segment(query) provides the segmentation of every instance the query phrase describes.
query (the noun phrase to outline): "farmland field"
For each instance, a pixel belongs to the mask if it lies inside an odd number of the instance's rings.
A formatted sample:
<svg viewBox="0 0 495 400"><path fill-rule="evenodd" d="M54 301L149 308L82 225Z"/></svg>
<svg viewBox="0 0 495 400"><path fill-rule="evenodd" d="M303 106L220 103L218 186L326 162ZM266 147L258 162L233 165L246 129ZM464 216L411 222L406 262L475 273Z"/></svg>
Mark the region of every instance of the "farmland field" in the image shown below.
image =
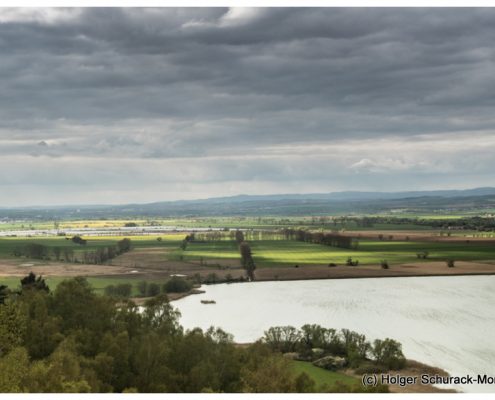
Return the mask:
<svg viewBox="0 0 495 400"><path fill-rule="evenodd" d="M344 264L349 256L358 259L361 264L377 264L382 260L386 260L391 263L397 263L418 262L417 252L429 251L428 260L444 260L448 258L453 258L457 260L495 260L495 247L492 243L488 244L478 244L430 242L373 241L365 240L360 241L357 249L347 249L287 240L262 240L251 242L253 257L260 267L301 264L314 264L323 265L331 263ZM206 259L238 258L238 251L236 243L232 241L218 241L209 243L193 243L189 245L186 251L181 252L185 260L197 260L202 257Z"/></svg>
<svg viewBox="0 0 495 400"><path fill-rule="evenodd" d="M392 219L385 223L375 223L372 228L360 226L360 220L336 219L325 219L310 217L270 218L241 217L191 218L150 220L134 219L60 221L57 225L60 230L83 228L85 245L74 243L69 235L48 233L38 229L53 229L53 222L19 222L0 225L5 234L11 229L34 228L35 236L0 236L0 281L12 287L18 284L20 278L31 271L46 277L51 285L55 285L65 277L81 275L88 277L95 290L101 292L106 286L121 283L134 283L143 280L162 284L174 274L180 274L200 280L210 276L213 280L240 279L244 274L238 245L233 236L236 229L242 229L250 246L258 280L264 280L385 276L402 276L428 274L453 274L492 273L495 268L495 242L492 232L477 232L468 230L444 232L427 226L399 223ZM294 226L315 231L331 231L354 239L353 245L347 248L290 240L275 232ZM125 237L131 238L132 250L103 262L89 263L85 260L86 254L114 246ZM16 250L30 244L46 246L46 255L37 259L16 255ZM195 229L204 229L197 239L188 241L184 247L184 238ZM54 248L63 254L66 249L72 253L71 259L53 256ZM176 227L174 231L155 232L157 224ZM455 260L457 267L447 270L445 263L447 259ZM349 257L359 265L351 268L345 265ZM207 237L209 227L216 230L216 238ZM385 260L391 270L381 270L380 265ZM418 258L418 254L427 253L427 258ZM129 223L134 227L126 230ZM115 233L114 228L123 229ZM330 270L329 265L337 267Z"/></svg>

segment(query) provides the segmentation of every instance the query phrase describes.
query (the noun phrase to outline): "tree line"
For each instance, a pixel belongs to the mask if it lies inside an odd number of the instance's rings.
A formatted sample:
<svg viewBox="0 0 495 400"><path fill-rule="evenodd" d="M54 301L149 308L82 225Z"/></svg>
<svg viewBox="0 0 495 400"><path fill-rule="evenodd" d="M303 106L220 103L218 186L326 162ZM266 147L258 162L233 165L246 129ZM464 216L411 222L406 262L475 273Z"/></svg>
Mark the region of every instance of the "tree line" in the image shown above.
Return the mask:
<svg viewBox="0 0 495 400"><path fill-rule="evenodd" d="M102 264L121 254L125 253L131 249L131 240L127 238L118 241L115 245L101 246L93 250L78 251L79 256L77 256L75 251L71 248L66 246L49 246L38 243L28 243L23 246L17 246L13 251L13 255L17 257L24 257L33 259L50 260L70 262L80 262L86 264ZM69 240L84 246L86 245L86 240L76 236Z"/></svg>
<svg viewBox="0 0 495 400"><path fill-rule="evenodd" d="M400 370L405 366L406 360L402 352L402 347L400 343L392 339L376 340L372 343L366 340L366 336L347 329L338 330L326 328L316 324L307 324L298 329L291 326L283 326L273 327L265 331L262 340L274 350L284 353L296 353L295 357L300 360L313 361L329 369L337 369L347 367L355 369L357 373L363 373L382 372L390 370Z"/></svg>
<svg viewBox="0 0 495 400"><path fill-rule="evenodd" d="M234 235L235 239L238 245L241 257L241 266L245 269L247 276L248 280L252 281L255 279L254 272L256 268L252 254L251 248L249 244L245 239L244 233L240 230L235 230Z"/></svg>
<svg viewBox="0 0 495 400"><path fill-rule="evenodd" d="M308 230L287 228L282 230L284 236L286 240L293 240L329 246L349 249L351 248L355 249L358 247L358 243L357 239L349 236L346 236L335 233L313 232Z"/></svg>
<svg viewBox="0 0 495 400"><path fill-rule="evenodd" d="M194 232L187 236L185 240L191 242L205 242L229 240L234 240L238 242L239 233L243 235L244 240L248 241L251 240L283 240L284 236L282 230L252 229L241 230L237 229L225 229L227 230L219 231L221 230L206 232Z"/></svg>
<svg viewBox="0 0 495 400"><path fill-rule="evenodd" d="M465 230L490 231L495 231L495 218L491 217L482 217L478 216L449 219L443 218L436 219L432 218L425 219L425 218L392 217L380 216L369 216L367 217L348 217L341 220L342 224L353 222L360 227L372 227L376 224L410 225L425 226L438 229L453 230Z"/></svg>

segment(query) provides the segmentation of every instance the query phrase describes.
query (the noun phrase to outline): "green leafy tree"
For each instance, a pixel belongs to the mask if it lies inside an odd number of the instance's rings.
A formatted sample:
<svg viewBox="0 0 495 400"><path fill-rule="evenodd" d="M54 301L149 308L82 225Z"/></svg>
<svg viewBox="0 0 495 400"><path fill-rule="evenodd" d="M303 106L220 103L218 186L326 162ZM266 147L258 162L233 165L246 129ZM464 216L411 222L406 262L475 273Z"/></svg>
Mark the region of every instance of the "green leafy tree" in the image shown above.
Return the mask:
<svg viewBox="0 0 495 400"><path fill-rule="evenodd" d="M0 285L0 305L3 304L4 304L5 300L7 297L9 293L9 290L7 286L5 285Z"/></svg>
<svg viewBox="0 0 495 400"><path fill-rule="evenodd" d="M31 290L23 293L19 300L19 306L26 318L26 327L23 339L23 343L27 349L31 359L41 359L50 355L55 349L59 343L63 340L63 336L60 331L61 326L61 322L60 318L52 315L50 311L50 296L44 291L35 291Z"/></svg>
<svg viewBox="0 0 495 400"><path fill-rule="evenodd" d="M297 329L291 326L275 326L277 327L272 327L265 331L263 336L262 341L270 346L274 350L282 352L293 352L295 349L301 338L300 333Z"/></svg>
<svg viewBox="0 0 495 400"><path fill-rule="evenodd" d="M180 293L187 292L191 290L193 286L191 282L184 279L180 277L172 277L170 280L165 283L162 287L163 292L166 293Z"/></svg>
<svg viewBox="0 0 495 400"><path fill-rule="evenodd" d="M21 393L26 391L25 385L28 378L29 368L29 358L26 349L22 347L15 347L5 356L0 358L0 393Z"/></svg>
<svg viewBox="0 0 495 400"><path fill-rule="evenodd" d="M125 238L117 242L117 246L119 254L121 254L127 252L131 250L131 241L129 238Z"/></svg>
<svg viewBox="0 0 495 400"><path fill-rule="evenodd" d="M382 365L390 369L398 370L404 367L406 362L405 356L402 352L402 347L400 343L392 339L387 338L383 340L375 339L372 349L372 354L377 364Z"/></svg>
<svg viewBox="0 0 495 400"><path fill-rule="evenodd" d="M244 240L244 235L242 231L238 230L236 230L235 233L235 239L238 244L241 244L245 239Z"/></svg>
<svg viewBox="0 0 495 400"><path fill-rule="evenodd" d="M159 293L160 295L160 286L156 283L149 283L147 289L147 296L149 297L153 297L158 295Z"/></svg>
<svg viewBox="0 0 495 400"><path fill-rule="evenodd" d="M109 297L96 295L85 278L79 277L62 281L57 287L53 294L53 302L52 311L55 316L60 318L61 327L61 331L64 335L73 334L78 337L83 354L94 354L97 344L106 330L110 329L112 325L112 320L115 316L116 312L115 301Z"/></svg>
<svg viewBox="0 0 495 400"><path fill-rule="evenodd" d="M100 354L103 353L111 357L111 367L106 369L110 372L109 373L107 380L116 392L124 391L127 388L132 376L132 372L130 368L130 358L131 344L127 330L123 330L116 334L108 332L103 336L99 346Z"/></svg>
<svg viewBox="0 0 495 400"><path fill-rule="evenodd" d="M241 264L246 271L247 276L250 280L254 280L254 272L256 268L252 255L251 249L249 244L246 242L241 242L239 246L239 248L241 256Z"/></svg>
<svg viewBox="0 0 495 400"><path fill-rule="evenodd" d="M52 251L56 261L59 261L61 256L62 250L60 247L56 246L52 248Z"/></svg>
<svg viewBox="0 0 495 400"><path fill-rule="evenodd" d="M362 362L366 360L371 347L370 343L366 339L365 335L360 334L356 332L346 329L342 329L341 333L343 337L346 353L349 363L353 367L357 367Z"/></svg>
<svg viewBox="0 0 495 400"><path fill-rule="evenodd" d="M148 283L145 281L141 281L137 283L137 286L138 292L141 297L145 297L147 295L148 291Z"/></svg>
<svg viewBox="0 0 495 400"><path fill-rule="evenodd" d="M60 344L54 353L48 358L33 365L30 375L30 392L37 392L72 393L88 393L94 391L98 391L99 387L96 383L92 388L81 365L82 358L77 355L76 345L73 339L71 340L66 340Z"/></svg>
<svg viewBox="0 0 495 400"><path fill-rule="evenodd" d="M279 356L265 357L251 361L245 368L243 372L244 392L263 393L285 393L296 392L296 384L294 378L294 372L289 360L280 355Z"/></svg>
<svg viewBox="0 0 495 400"><path fill-rule="evenodd" d="M174 307L170 304L166 295L159 295L148 300L145 304L145 308L142 314L143 319L142 322L146 328L159 331L165 334L176 334L183 331L178 322L180 316L180 312L173 308Z"/></svg>
<svg viewBox="0 0 495 400"><path fill-rule="evenodd" d="M142 337L143 340L133 346L131 357L131 365L132 369L135 373L132 382L139 392L145 393L154 392L165 392L170 391L166 384L170 377L170 371L166 362L168 358L169 350L168 344L155 332L150 332Z"/></svg>
<svg viewBox="0 0 495 400"><path fill-rule="evenodd" d="M14 348L22 345L22 340L25 334L27 325L26 316L15 302L11 302L7 301L6 304L0 305L0 357L4 356Z"/></svg>
<svg viewBox="0 0 495 400"><path fill-rule="evenodd" d="M30 272L27 276L21 279L21 287L22 291L29 290L41 290L47 292L49 292L49 288L45 281L45 279L40 276L37 277L33 272Z"/></svg>

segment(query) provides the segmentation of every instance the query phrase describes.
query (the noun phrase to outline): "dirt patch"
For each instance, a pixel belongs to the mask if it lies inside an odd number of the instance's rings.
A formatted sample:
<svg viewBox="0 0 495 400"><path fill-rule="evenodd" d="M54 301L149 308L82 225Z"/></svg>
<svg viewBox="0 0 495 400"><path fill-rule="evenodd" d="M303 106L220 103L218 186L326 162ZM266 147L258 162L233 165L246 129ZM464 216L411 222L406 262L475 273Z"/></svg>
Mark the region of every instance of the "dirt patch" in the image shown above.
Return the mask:
<svg viewBox="0 0 495 400"><path fill-rule="evenodd" d="M453 389L442 389L429 384L425 385L421 384L421 375L426 374L430 376L436 375L443 376L450 376L447 372L439 368L434 367L412 360L407 360L405 368L399 371L389 371L388 374L392 375L396 375L417 377L417 383L405 386L395 385L389 385L390 392L395 393L456 393L457 391Z"/></svg>
<svg viewBox="0 0 495 400"><path fill-rule="evenodd" d="M134 249L121 255L116 257L112 260L112 264L130 268L131 270L144 271L162 271L166 263L168 267L174 267L174 263L167 260L168 253L170 253L173 249L161 247L143 248Z"/></svg>
<svg viewBox="0 0 495 400"><path fill-rule="evenodd" d="M240 268L240 258L217 258L219 259L207 258L209 259L204 259L202 266L217 267L224 267L236 269L236 268ZM191 262L191 264L202 265L198 262Z"/></svg>
<svg viewBox="0 0 495 400"><path fill-rule="evenodd" d="M490 275L495 274L495 265L486 263L474 262L456 262L455 268L448 268L445 262L428 262L415 264L391 265L389 269L382 269L380 265L344 266L331 267L325 266L302 265L298 268L290 267L283 267L261 268L255 271L256 280L293 280L316 279L366 278L385 277L439 276L450 275Z"/></svg>
<svg viewBox="0 0 495 400"><path fill-rule="evenodd" d="M444 376L450 376L447 372L439 368L430 366L413 360L406 360L406 364L404 368L400 370L391 370L385 373L375 373L374 375L380 380L381 375L386 375L394 377L398 375L402 377L417 377L416 383L405 386L401 386L398 384L387 384L391 393L455 393L458 391L451 389L441 389L430 384L426 385L421 384L421 375L426 374L431 376L435 375ZM357 374L351 369L346 370L340 371L346 375L362 380L363 374Z"/></svg>
<svg viewBox="0 0 495 400"><path fill-rule="evenodd" d="M224 280L229 274L232 279L237 279L245 275L245 271L239 266L239 259L208 259L202 264L198 261L179 261L167 259L174 249L165 247L150 247L135 249L117 257L108 265L92 265L47 261L36 261L21 259L0 261L0 276L24 276L32 271L39 275L68 277L77 276L132 276L138 279L150 280L154 279L163 280L175 274L188 276L199 275L202 279L214 273L220 280ZM448 268L444 260L434 262L415 262L398 265L390 265L389 269L383 269L378 265L361 265L353 267L341 265L334 267L329 267L325 265L311 265L299 264L298 268L286 266L259 267L255 273L256 279L261 281L272 280L336 279L347 278L395 277L457 275L495 274L495 262L475 262L457 261L454 268Z"/></svg>
<svg viewBox="0 0 495 400"><path fill-rule="evenodd" d="M144 264L148 261L142 260L140 267L121 265L94 265L45 262L22 263L9 261L0 262L0 276L24 276L32 271L39 275L68 277L77 276L132 276L138 279L164 279L174 274L189 276L199 275L202 279L214 273L220 280L225 279L229 274L234 280L245 275L245 271L239 267L217 267L177 261L160 260L159 264ZM301 265L297 268L291 267L274 267L258 268L255 273L256 279L261 281L274 280L334 279L351 278L430 276L467 275L488 275L495 274L495 264L489 263L457 261L454 268L448 268L445 262L427 262L392 265L387 270L383 269L379 265L343 266L329 267L325 265Z"/></svg>
<svg viewBox="0 0 495 400"><path fill-rule="evenodd" d="M126 274L130 272L129 268L119 266L99 265L74 264L50 262L30 263L0 262L0 276L6 277L9 276L24 276L32 272L46 277L53 276L65 276L69 277L74 276L94 276L105 275Z"/></svg>

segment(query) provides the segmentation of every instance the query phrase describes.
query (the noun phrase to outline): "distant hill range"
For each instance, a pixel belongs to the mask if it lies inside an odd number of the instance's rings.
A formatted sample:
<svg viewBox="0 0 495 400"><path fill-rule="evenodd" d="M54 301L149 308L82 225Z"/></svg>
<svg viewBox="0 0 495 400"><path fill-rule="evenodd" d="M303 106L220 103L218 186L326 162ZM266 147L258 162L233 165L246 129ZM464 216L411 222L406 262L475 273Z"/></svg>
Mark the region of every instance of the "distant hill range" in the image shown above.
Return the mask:
<svg viewBox="0 0 495 400"><path fill-rule="evenodd" d="M400 199L424 197L441 197L445 198L464 197L469 197L495 195L495 188L491 187L478 188L462 190L447 190L425 191L386 192L343 191L341 192L298 194L260 195L241 195L226 197L211 198L202 200L184 201L182 202L202 202L227 203L253 201L307 200L351 200L355 201L362 200L381 200ZM151 203L155 205L161 203ZM163 204L167 202L160 202Z"/></svg>
<svg viewBox="0 0 495 400"><path fill-rule="evenodd" d="M444 213L474 210L495 210L495 188L485 187L465 190L412 191L402 192L369 192L351 191L328 193L261 195L242 195L194 200L167 201L144 204L106 205L72 205L53 207L33 207L0 209L0 218L40 218L44 219L61 218L91 218L148 217L232 216L303 215L380 213L397 211L446 214Z"/></svg>

